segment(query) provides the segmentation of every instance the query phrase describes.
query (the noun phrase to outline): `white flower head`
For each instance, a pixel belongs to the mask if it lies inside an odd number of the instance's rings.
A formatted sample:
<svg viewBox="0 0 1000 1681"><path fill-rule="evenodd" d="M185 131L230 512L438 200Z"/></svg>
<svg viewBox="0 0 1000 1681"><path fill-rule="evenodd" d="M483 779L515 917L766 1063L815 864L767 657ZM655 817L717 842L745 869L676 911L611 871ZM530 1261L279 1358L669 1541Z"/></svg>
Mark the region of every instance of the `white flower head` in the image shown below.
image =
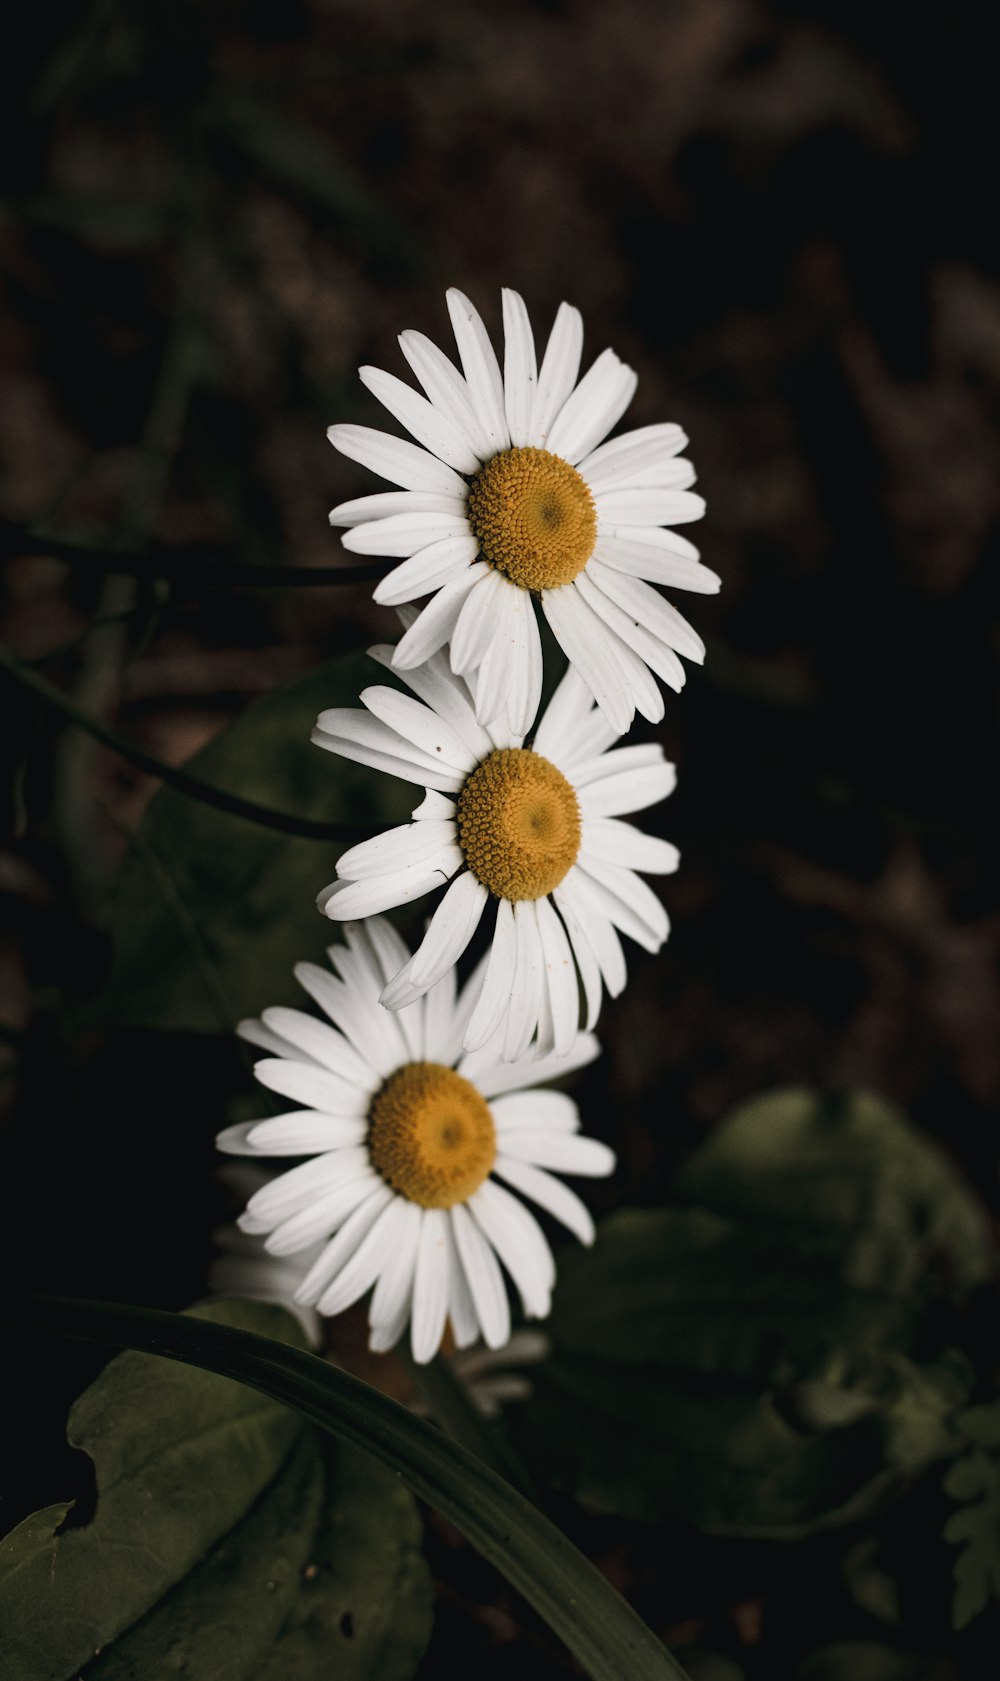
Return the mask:
<svg viewBox="0 0 1000 1681"><path fill-rule="evenodd" d="M463 372L423 334L406 330L398 342L426 396L382 369L362 367L361 379L417 444L360 425L334 425L327 433L335 447L401 489L351 500L330 512L331 523L346 526L345 546L356 552L402 559L374 590L376 602L393 606L432 596L392 656L397 671L411 670L449 642L451 667L458 675L477 673L477 717L488 725L506 712L512 732L524 735L537 711L543 678L536 598L557 640L617 734L627 731L637 710L654 723L663 716L663 698L651 672L676 690L685 682L679 654L702 661L703 641L651 584L709 593L719 589L719 577L699 563L698 549L670 528L702 517L704 501L690 490L695 471L679 454L688 440L677 424L650 425L601 443L630 405L637 375L608 348L578 382L584 328L578 310L561 304L539 369L525 304L517 292L503 290L504 372L480 317L465 295L452 288L446 296Z"/></svg>
<svg viewBox="0 0 1000 1681"><path fill-rule="evenodd" d="M374 1286L369 1312L373 1350L394 1347L409 1323L414 1359L423 1363L435 1355L449 1319L457 1348L470 1347L480 1335L490 1348L501 1348L510 1336L510 1312L502 1266L512 1278L527 1318L546 1316L556 1269L548 1242L522 1197L545 1209L586 1244L593 1240L593 1221L582 1201L555 1173L601 1177L613 1171L614 1155L604 1144L579 1135L577 1106L561 1092L539 1089L543 1082L582 1066L599 1052L593 1036L579 1033L565 1056L503 1064L496 1048L462 1054L462 1037L477 989L475 980L457 995L453 970L417 1002L391 1016L377 1001L388 977L405 963L407 950L387 921L378 917L346 929L347 944L329 950L334 972L309 963L297 965L296 976L328 1020L288 1008L268 1009L260 1020L240 1023L240 1034L270 1054L254 1068L259 1082L300 1107L276 1117L231 1127L218 1136L219 1148L241 1156L309 1158L269 1181L251 1197L239 1223L243 1232L263 1238L269 1255L293 1256L321 1241L321 1249L294 1293L295 1302L329 1317L346 1309Z"/></svg>
<svg viewBox="0 0 1000 1681"><path fill-rule="evenodd" d="M536 1033L539 1050L567 1051L580 1025L582 989L585 1028L595 1024L604 987L616 997L626 982L619 930L653 953L662 945L670 926L662 903L636 872L669 873L678 867L677 848L619 820L671 793L676 777L659 744L612 747L617 735L594 705L575 667L570 666L540 720L530 748L503 723L486 728L476 720L472 691L439 651L417 670L401 674L420 700L378 684L362 692L363 707L323 711L311 737L319 746L424 786L427 795L407 823L351 848L338 861L338 879L319 894L319 907L334 920L353 921L412 901L449 882L420 947L384 987L381 1000L391 1011L407 1006L433 986L460 959L484 914L495 919L488 965L465 1033L465 1049L476 1049L500 1034L505 1059L522 1058ZM370 651L382 665L390 665L392 649L381 646Z"/></svg>

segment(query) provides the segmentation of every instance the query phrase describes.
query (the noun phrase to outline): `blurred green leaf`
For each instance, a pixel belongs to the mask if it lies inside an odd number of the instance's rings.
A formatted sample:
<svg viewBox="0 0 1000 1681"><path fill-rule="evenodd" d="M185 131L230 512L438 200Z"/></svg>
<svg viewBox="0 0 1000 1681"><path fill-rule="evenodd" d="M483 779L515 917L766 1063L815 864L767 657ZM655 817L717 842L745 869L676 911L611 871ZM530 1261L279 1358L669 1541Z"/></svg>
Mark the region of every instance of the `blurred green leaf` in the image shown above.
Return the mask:
<svg viewBox="0 0 1000 1681"><path fill-rule="evenodd" d="M828 1646L809 1655L795 1672L794 1681L917 1681L925 1668L919 1659L879 1643L862 1641L847 1641Z"/></svg>
<svg viewBox="0 0 1000 1681"><path fill-rule="evenodd" d="M865 1095L828 1104L803 1092L779 1092L738 1109L688 1165L676 1187L689 1206L617 1213L603 1224L594 1250L570 1252L562 1261L551 1324L555 1353L535 1374L536 1405L511 1423L524 1437L523 1450L552 1481L598 1509L654 1520L670 1515L715 1532L791 1536L861 1516L912 1473L954 1450L953 1414L967 1398L972 1378L965 1362L923 1338L929 1307L945 1288L979 1282L989 1268L988 1233L978 1205L945 1160L888 1107Z"/></svg>
<svg viewBox="0 0 1000 1681"><path fill-rule="evenodd" d="M966 1408L957 1415L957 1426L966 1445L974 1444L955 1459L943 1479L944 1492L961 1506L944 1524L944 1539L960 1548L953 1567L955 1584L951 1618L956 1629L961 1629L985 1611L992 1600L1000 1600L1000 1459L995 1450L1000 1444L1000 1402Z"/></svg>
<svg viewBox="0 0 1000 1681"><path fill-rule="evenodd" d="M316 894L334 878L338 847L269 831L163 788L155 795L126 856L115 900L112 971L97 1007L117 1022L185 1031L219 1031L269 1005L300 1002L291 969L297 960L319 960L332 937L331 925L315 908ZM316 819L388 826L405 821L419 798L410 786L325 752L309 743L318 712L329 706L356 706L361 689L372 681L374 667L363 654L341 658L261 698L189 762L190 770L240 796Z"/></svg>
<svg viewBox="0 0 1000 1681"><path fill-rule="evenodd" d="M339 1681L407 1681L429 1634L429 1581L420 1550L420 1524L412 1500L390 1475L344 1446L323 1445L294 1413L229 1379L132 1351L118 1356L73 1407L67 1434L94 1459L98 1499L93 1519L83 1527L60 1530L67 1506L35 1514L5 1539L0 1557L0 1604L13 1638L7 1652L9 1681L67 1681L81 1671L91 1681L165 1681L181 1671L193 1681L262 1681L291 1674L304 1681L336 1673ZM194 1309L199 1317L252 1330L302 1347L300 1327L283 1309L230 1301Z"/></svg>

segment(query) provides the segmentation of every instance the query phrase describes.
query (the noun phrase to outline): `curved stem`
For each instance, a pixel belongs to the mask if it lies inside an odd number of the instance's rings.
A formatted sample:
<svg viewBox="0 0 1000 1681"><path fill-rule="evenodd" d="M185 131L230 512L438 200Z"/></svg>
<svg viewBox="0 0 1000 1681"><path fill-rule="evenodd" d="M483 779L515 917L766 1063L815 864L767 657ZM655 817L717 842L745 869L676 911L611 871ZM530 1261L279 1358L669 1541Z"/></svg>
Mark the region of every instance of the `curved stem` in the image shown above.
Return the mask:
<svg viewBox="0 0 1000 1681"><path fill-rule="evenodd" d="M352 842L369 837L373 831L370 825L330 824L277 811L230 793L179 767L171 766L120 735L81 707L62 691L0 644L0 670L67 720L119 754L137 768L179 791L218 809L279 832L329 842Z"/></svg>
<svg viewBox="0 0 1000 1681"><path fill-rule="evenodd" d="M125 550L104 551L79 542L43 536L14 521L0 520L0 555L9 558L43 555L108 573L119 573L151 580L158 579L195 589L222 587L326 587L377 582L385 573L385 562L369 562L333 567L267 567L219 559L214 546L195 544L178 547L151 543L142 553Z"/></svg>

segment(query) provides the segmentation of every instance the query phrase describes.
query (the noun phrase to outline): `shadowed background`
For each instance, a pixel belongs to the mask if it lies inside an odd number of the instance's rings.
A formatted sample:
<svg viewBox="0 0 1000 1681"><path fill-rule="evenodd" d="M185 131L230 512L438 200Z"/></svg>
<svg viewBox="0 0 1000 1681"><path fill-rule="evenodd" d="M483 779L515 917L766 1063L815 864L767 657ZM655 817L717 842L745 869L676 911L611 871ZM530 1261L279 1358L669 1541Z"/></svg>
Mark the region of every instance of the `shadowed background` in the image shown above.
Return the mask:
<svg viewBox="0 0 1000 1681"><path fill-rule="evenodd" d="M773 1085L866 1086L899 1103L952 1155L995 1210L1000 1038L995 816L1000 280L987 194L997 156L983 7L630 0L485 7L453 3L97 3L31 8L5 68L0 516L94 549L72 563L29 552L8 527L3 642L156 757L179 764L259 695L394 628L363 589L210 589L106 573L99 556L158 543L260 566L335 564L343 553L326 511L371 482L324 441L330 421L381 422L355 371L365 361L404 372L394 334L409 325L448 345L444 287L458 284L497 328L501 284L522 290L539 337L563 297L583 310L589 357L610 343L641 376L628 424L678 420L688 433L709 515L692 535L724 582L719 598L676 598L710 647L658 732L680 768L678 793L642 821L681 846L682 870L661 887L675 931L656 959L630 949L630 987L601 1017L605 1056L578 1084L585 1125L620 1150L620 1175L595 1190L594 1207L657 1203L677 1166L734 1101ZM7 684L10 826L3 854L2 1037L11 1266L46 1288L180 1306L201 1291L218 1204L212 1135L250 1084L228 1038L126 1026L86 1010L107 980L115 872L156 784ZM58 1491L61 1414L88 1366L53 1361L27 1503ZM451 1610L454 1652L494 1662L515 1631ZM617 1530L601 1534L627 1588L644 1579ZM705 1610L702 1585L668 1596L673 1619ZM764 1565L741 1558L734 1577L753 1601ZM316 917L307 893L290 910L312 944ZM316 842L316 889L332 878L334 854Z"/></svg>

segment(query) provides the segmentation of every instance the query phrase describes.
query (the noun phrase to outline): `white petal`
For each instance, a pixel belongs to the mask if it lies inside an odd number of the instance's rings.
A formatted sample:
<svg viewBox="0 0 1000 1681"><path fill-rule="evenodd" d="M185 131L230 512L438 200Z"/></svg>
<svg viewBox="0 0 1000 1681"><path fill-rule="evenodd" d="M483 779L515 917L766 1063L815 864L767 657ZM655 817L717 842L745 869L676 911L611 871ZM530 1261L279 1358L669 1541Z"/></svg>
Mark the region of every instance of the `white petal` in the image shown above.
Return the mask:
<svg viewBox="0 0 1000 1681"><path fill-rule="evenodd" d="M512 1277L520 1295L525 1313L528 1317L544 1317L549 1311L551 1289L556 1273L550 1249L536 1220L518 1200L494 1181L488 1179L466 1204L474 1219Z"/></svg>
<svg viewBox="0 0 1000 1681"><path fill-rule="evenodd" d="M554 890L553 898L569 937L578 971L582 983L586 1005L584 1026L587 1033L592 1030L599 1016L603 990L603 976L589 930L589 923L586 927L574 905L572 893L568 895L563 891L563 883Z"/></svg>
<svg viewBox="0 0 1000 1681"><path fill-rule="evenodd" d="M267 1231L342 1186L365 1177L372 1170L367 1150L362 1146L340 1149L315 1157L272 1178L248 1200L245 1215L240 1218L241 1228ZM251 1220L245 1223L245 1216L250 1216Z"/></svg>
<svg viewBox="0 0 1000 1681"><path fill-rule="evenodd" d="M417 1250L411 1316L411 1345L414 1359L419 1365L428 1362L437 1352L443 1335L448 1306L451 1256L447 1216L443 1209L430 1208L424 1210Z"/></svg>
<svg viewBox="0 0 1000 1681"><path fill-rule="evenodd" d="M547 1080L559 1078L593 1061L600 1053L600 1044L591 1033L580 1033L566 1056L561 1057L551 1054L536 1058L527 1057L515 1063L501 1061L476 1076L475 1082L488 1100L496 1096L540 1084ZM466 1058L457 1066L460 1073L466 1073Z"/></svg>
<svg viewBox="0 0 1000 1681"><path fill-rule="evenodd" d="M338 424L328 428L327 437L338 451L364 465L384 479L413 491L441 493L464 497L467 493L467 486L461 477L437 457L407 441L368 427L349 424Z"/></svg>
<svg viewBox="0 0 1000 1681"><path fill-rule="evenodd" d="M462 518L465 513L466 499L458 494L450 495L426 492L392 491L369 495L343 502L330 511L329 524L351 527L373 521L379 521L395 516L403 516L420 514ZM378 550L374 552L391 552Z"/></svg>
<svg viewBox="0 0 1000 1681"><path fill-rule="evenodd" d="M317 724L310 737L312 743L328 751L406 781L446 792L457 792L460 782L453 774L442 769L433 771L409 756L407 744L397 739L397 751L356 740L356 731L350 736L339 736L323 730Z"/></svg>
<svg viewBox="0 0 1000 1681"><path fill-rule="evenodd" d="M502 1155L497 1158L494 1171L524 1195L545 1209L571 1231L583 1243L589 1245L594 1239L594 1224L589 1212L577 1194L555 1177L528 1163Z"/></svg>
<svg viewBox="0 0 1000 1681"><path fill-rule="evenodd" d="M578 469L595 492L608 487L622 476L644 471L661 460L675 458L687 444L688 439L681 427L673 423L661 423L633 430L603 443L580 461Z"/></svg>
<svg viewBox="0 0 1000 1681"><path fill-rule="evenodd" d="M615 1153L599 1140L580 1135L541 1130L532 1132L526 1129L512 1132L503 1138L503 1152L506 1156L559 1172L584 1177L605 1177L613 1172L616 1162Z"/></svg>
<svg viewBox="0 0 1000 1681"><path fill-rule="evenodd" d="M494 743L484 728L477 722L469 690L464 680L451 672L445 652L432 656L420 666L397 673L411 690L449 724L465 744L477 763L490 754ZM392 650L377 647L368 651L379 663L392 669Z"/></svg>
<svg viewBox="0 0 1000 1681"><path fill-rule="evenodd" d="M516 964L516 941L513 906L509 900L499 899L497 909L497 916L484 982L465 1034L464 1045L467 1050L475 1050L488 1042L499 1026L513 993Z"/></svg>
<svg viewBox="0 0 1000 1681"><path fill-rule="evenodd" d="M311 1109L292 1112L253 1123L248 1130L248 1140L255 1150L262 1155L308 1155L322 1153L363 1143L367 1130L367 1103L361 1098L357 1118L327 1115Z"/></svg>
<svg viewBox="0 0 1000 1681"><path fill-rule="evenodd" d="M391 373L367 365L358 370L361 380L376 397L416 439L441 460L460 473L467 474L477 471L479 461L469 443L434 406Z"/></svg>
<svg viewBox="0 0 1000 1681"><path fill-rule="evenodd" d="M576 867L589 882L598 901L613 924L651 953L658 951L669 934L669 921L665 910L648 885L632 872L603 863L595 867L593 872L582 861Z"/></svg>
<svg viewBox="0 0 1000 1681"><path fill-rule="evenodd" d="M388 1261L395 1247L396 1240L405 1225L407 1204L401 1197L393 1196L385 1204L353 1252L349 1253L343 1244L344 1260L336 1274L329 1273L330 1280L316 1304L318 1312L325 1316L332 1316L346 1310L370 1288Z"/></svg>
<svg viewBox="0 0 1000 1681"><path fill-rule="evenodd" d="M604 775L581 786L577 784L577 795L585 825L592 818L614 817L644 809L667 797L673 791L676 781L675 767L665 760L620 766L616 764L618 753L607 754L607 770ZM621 753L628 755L632 749L621 749Z"/></svg>
<svg viewBox="0 0 1000 1681"><path fill-rule="evenodd" d="M571 931L579 963L584 942L592 951L609 995L613 998L619 996L626 983L626 964L617 931L602 906L593 896L591 880L575 865L555 891L556 901Z"/></svg>
<svg viewBox="0 0 1000 1681"><path fill-rule="evenodd" d="M615 571L642 578L659 585L686 589L694 593L717 594L722 584L719 576L695 559L614 536L608 536L599 531L592 560Z"/></svg>
<svg viewBox="0 0 1000 1681"><path fill-rule="evenodd" d="M360 1102L370 1089L369 1073L352 1048L335 1028L302 1011L283 1007L272 1007L264 1011L263 1021L293 1047L292 1060L297 1060L300 1052L305 1052L308 1058L358 1089Z"/></svg>
<svg viewBox="0 0 1000 1681"><path fill-rule="evenodd" d="M506 1289L494 1251L465 1207L459 1204L450 1211L452 1234L485 1342L490 1349L501 1348L510 1336L510 1315Z"/></svg>
<svg viewBox="0 0 1000 1681"><path fill-rule="evenodd" d="M237 1025L236 1032L241 1039L267 1051L271 1055L280 1057L295 1056L295 1048L290 1042L268 1028L260 1021L250 1018L241 1020ZM314 1061L318 1060L306 1055L304 1060Z"/></svg>
<svg viewBox="0 0 1000 1681"><path fill-rule="evenodd" d="M329 971L309 962L301 962L295 965L294 972L296 980L332 1022L339 1013L342 990L337 980ZM370 1090L378 1073L346 1038L338 1032L338 1055L341 1060L340 1072L343 1078L353 1081L362 1089Z"/></svg>
<svg viewBox="0 0 1000 1681"><path fill-rule="evenodd" d="M676 609L642 579L626 575L603 566L600 562L592 561L587 570L589 576L602 592L653 635L670 647L699 663L703 661L705 654L704 642Z"/></svg>
<svg viewBox="0 0 1000 1681"><path fill-rule="evenodd" d="M454 880L435 912L422 942L408 963L381 994L381 1001L389 1010L411 1001L410 993L422 994L458 961L477 928L488 898L487 889L467 870Z"/></svg>
<svg viewBox="0 0 1000 1681"><path fill-rule="evenodd" d="M549 431L548 448L572 463L579 462L611 429L627 408L636 389L637 377L611 350L604 350L564 405Z"/></svg>
<svg viewBox="0 0 1000 1681"><path fill-rule="evenodd" d="M456 1349L465 1350L480 1339L480 1324L464 1269L458 1254L452 1217L450 1211L446 1221L450 1249L448 1314Z"/></svg>
<svg viewBox="0 0 1000 1681"><path fill-rule="evenodd" d="M341 1183L327 1195L310 1201L272 1230L265 1240L267 1254L282 1257L301 1254L305 1250L314 1252L317 1244L328 1240L378 1189L381 1182L370 1167L349 1181Z"/></svg>
<svg viewBox="0 0 1000 1681"><path fill-rule="evenodd" d="M338 862L338 872L344 881L360 880L426 864L444 848L457 843L457 827L454 821L426 821L411 823L386 831L348 850Z"/></svg>
<svg viewBox="0 0 1000 1681"><path fill-rule="evenodd" d="M502 612L505 592L516 589L498 572L491 570L478 580L461 607L451 638L450 659L452 672L459 673L475 670L486 655L496 631L498 613ZM477 707L477 712L482 722L482 715Z"/></svg>
<svg viewBox="0 0 1000 1681"><path fill-rule="evenodd" d="M630 825L611 818L588 820L585 830L585 852L596 860L603 860L646 873L669 874L675 872L681 859L678 849L668 841L646 834Z"/></svg>
<svg viewBox="0 0 1000 1681"><path fill-rule="evenodd" d="M502 294L505 352L503 385L506 416L511 444L515 447L528 446L532 440L532 424L537 378L537 370L533 335L524 301L516 291L504 288Z"/></svg>
<svg viewBox="0 0 1000 1681"><path fill-rule="evenodd" d="M579 311L564 302L560 304L539 372L532 418L530 443L540 447L548 447L548 436L553 423L573 389L579 369L583 339L583 323Z"/></svg>
<svg viewBox="0 0 1000 1681"><path fill-rule="evenodd" d="M608 650L617 667L636 711L655 724L662 719L665 709L664 700L647 664L620 635L612 633L608 639ZM603 599L600 614L595 616L599 622L604 621L612 604ZM662 649L663 657L675 658L670 650ZM589 582L585 573L579 576L586 586ZM586 591L581 589L579 594L589 601Z"/></svg>
<svg viewBox="0 0 1000 1681"><path fill-rule="evenodd" d="M420 550L446 539L467 538L471 535L464 509L450 513L417 513L396 515L358 525L347 531L341 539L344 548L351 552L367 555L391 557L410 557Z"/></svg>
<svg viewBox="0 0 1000 1681"><path fill-rule="evenodd" d="M384 1078L407 1059L406 1043L397 1023L378 1007L376 989L381 985L381 975L376 972L360 982L352 965L346 962L343 947L332 947L331 952L338 965L343 965L344 980L331 979L326 1006L336 1023L378 1077ZM349 936L356 931L348 930Z"/></svg>
<svg viewBox="0 0 1000 1681"><path fill-rule="evenodd" d="M408 766L407 780L422 782L425 775L430 774L438 779L429 786L437 786L444 792L456 790L461 781L461 772L455 767L444 764L441 755L427 751L403 737L373 713L360 708L332 708L320 713L313 736L322 746L332 741L338 745L329 749L363 763L374 763L380 756L390 758Z"/></svg>
<svg viewBox="0 0 1000 1681"><path fill-rule="evenodd" d="M495 595L492 634L485 654L475 673L475 692L478 718L486 725L506 717L507 727L522 738L537 710L538 695L534 681L535 671L534 650L531 637L537 638L533 607L528 593L505 581L503 588Z"/></svg>
<svg viewBox="0 0 1000 1681"><path fill-rule="evenodd" d="M455 1063L461 1051L461 1036L456 1027L456 1005L457 983L456 969L452 966L426 993L423 1002L425 1033L425 1048L422 1056L450 1068Z"/></svg>
<svg viewBox="0 0 1000 1681"><path fill-rule="evenodd" d="M498 362L485 327L477 311L465 295L452 287L446 294L449 313L474 409L489 441L493 454L510 447L510 437L505 416L503 383Z"/></svg>
<svg viewBox="0 0 1000 1681"><path fill-rule="evenodd" d="M417 551L386 575L375 587L372 598L380 605L397 605L432 593L462 575L465 569L475 561L478 550L477 540L469 534L456 537L443 538Z"/></svg>
<svg viewBox="0 0 1000 1681"><path fill-rule="evenodd" d="M377 1176L373 1190L355 1209L321 1253L295 1293L295 1300L304 1305L316 1304L328 1281L336 1276L340 1269L361 1244L387 1205L392 1201L394 1193Z"/></svg>
<svg viewBox="0 0 1000 1681"><path fill-rule="evenodd" d="M634 714L634 704L613 660L609 658L606 635L601 624L577 590L575 583L542 593L543 610L557 640L570 661L575 665L586 685L617 734L624 734L630 727Z"/></svg>
<svg viewBox="0 0 1000 1681"><path fill-rule="evenodd" d="M564 1092L546 1089L530 1088L498 1097L490 1105L498 1136L504 1143L509 1132L527 1130L531 1132L552 1131L559 1133L575 1133L579 1128L579 1113L575 1102Z"/></svg>
<svg viewBox="0 0 1000 1681"><path fill-rule="evenodd" d="M413 330L407 330L398 337L402 351L430 400L470 445L480 459L484 460L495 453L474 409L468 385L447 355L426 336Z"/></svg>
<svg viewBox="0 0 1000 1681"><path fill-rule="evenodd" d="M459 847L445 848L426 864L390 872L382 876L337 886L337 892L322 905L323 912L333 920L353 921L409 903L444 884L465 862Z"/></svg>
<svg viewBox="0 0 1000 1681"><path fill-rule="evenodd" d="M404 1214L396 1234L395 1246L378 1279L370 1306L369 1319L372 1326L390 1326L408 1313L410 1304L417 1247L423 1219L423 1210L417 1205L404 1200ZM393 1340L397 1340L401 1327Z"/></svg>
<svg viewBox="0 0 1000 1681"><path fill-rule="evenodd" d="M423 703L386 686L376 685L362 690L360 698L370 711L420 752L431 766L443 766L464 778L475 767L476 758L460 735L434 710Z"/></svg>
<svg viewBox="0 0 1000 1681"><path fill-rule="evenodd" d="M680 489L632 487L620 490L607 490L594 497L599 521L615 526L673 525L693 522L703 517L705 512L705 501L699 494Z"/></svg>
<svg viewBox="0 0 1000 1681"><path fill-rule="evenodd" d="M327 1114L354 1117L358 1112L359 1093L358 1086L312 1064L282 1059L264 1059L254 1065L254 1076L265 1087L302 1105L317 1109Z"/></svg>
<svg viewBox="0 0 1000 1681"><path fill-rule="evenodd" d="M536 916L542 945L545 976L552 1016L554 1047L557 1054L565 1054L574 1039L579 1024L579 992L576 968L567 935L550 901L545 897L536 901Z"/></svg>
<svg viewBox="0 0 1000 1681"><path fill-rule="evenodd" d="M397 645L392 660L394 669L402 671L421 665L449 641L467 595L490 572L487 563L481 560L469 567L451 582L443 587L423 609Z"/></svg>
<svg viewBox="0 0 1000 1681"><path fill-rule="evenodd" d="M514 923L516 942L516 962L514 987L507 1013L503 1055L505 1061L515 1061L524 1055L538 1024L539 1008L544 985L544 960L534 901L520 900L514 906Z"/></svg>
<svg viewBox="0 0 1000 1681"><path fill-rule="evenodd" d="M410 814L415 821L424 821L455 820L456 808L455 801L437 791L428 790L422 802Z"/></svg>

